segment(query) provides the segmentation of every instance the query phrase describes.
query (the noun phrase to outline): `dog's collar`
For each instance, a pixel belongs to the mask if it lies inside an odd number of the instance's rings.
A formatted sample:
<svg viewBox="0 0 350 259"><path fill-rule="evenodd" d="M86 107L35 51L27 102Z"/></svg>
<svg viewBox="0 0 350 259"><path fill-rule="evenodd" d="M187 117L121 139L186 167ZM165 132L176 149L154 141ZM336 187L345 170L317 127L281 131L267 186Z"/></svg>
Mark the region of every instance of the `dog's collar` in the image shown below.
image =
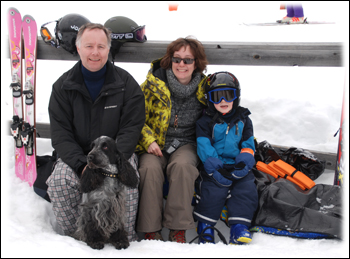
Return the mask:
<svg viewBox="0 0 350 259"><path fill-rule="evenodd" d="M116 178L118 173L118 169L117 169L116 165L109 164L111 165L107 166L109 167L103 168L103 170L100 170L101 174L102 174L109 177L114 178ZM107 172L107 173L105 172L106 170Z"/></svg>
<svg viewBox="0 0 350 259"><path fill-rule="evenodd" d="M104 172L102 170L101 173L102 174L105 176L111 177L112 178L116 178L117 176L117 174L112 174L114 173L108 174Z"/></svg>

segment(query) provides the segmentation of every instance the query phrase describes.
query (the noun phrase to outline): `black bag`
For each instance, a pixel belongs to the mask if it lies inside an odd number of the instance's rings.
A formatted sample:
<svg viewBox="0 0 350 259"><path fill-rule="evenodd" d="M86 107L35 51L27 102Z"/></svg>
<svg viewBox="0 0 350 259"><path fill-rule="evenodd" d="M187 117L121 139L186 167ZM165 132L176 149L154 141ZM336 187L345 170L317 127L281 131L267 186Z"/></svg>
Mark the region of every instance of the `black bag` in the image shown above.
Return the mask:
<svg viewBox="0 0 350 259"><path fill-rule="evenodd" d="M342 191L339 186L320 184L315 185L312 189L304 191L299 188L291 182L283 178L276 179L254 168L252 169L256 179L256 183L259 196L259 204L256 213L252 222L252 226L262 226L291 231L292 232L308 232L326 234L334 238L342 239Z"/></svg>
<svg viewBox="0 0 350 259"><path fill-rule="evenodd" d="M52 156L46 155L48 156L36 156L37 164L37 177L33 185L34 192L49 202L51 202L51 201L47 193L47 189L48 187L46 184L46 180L48 179L52 172L56 163L57 159L57 154L55 150L54 150L52 154Z"/></svg>
<svg viewBox="0 0 350 259"><path fill-rule="evenodd" d="M280 159L289 164L313 180L317 179L324 171L326 162L318 159L315 155L308 151L301 148L291 147L289 149L285 150L278 148L273 148L267 141L263 141L256 145L256 150L255 157L256 161L261 161L267 164L272 161L276 161Z"/></svg>

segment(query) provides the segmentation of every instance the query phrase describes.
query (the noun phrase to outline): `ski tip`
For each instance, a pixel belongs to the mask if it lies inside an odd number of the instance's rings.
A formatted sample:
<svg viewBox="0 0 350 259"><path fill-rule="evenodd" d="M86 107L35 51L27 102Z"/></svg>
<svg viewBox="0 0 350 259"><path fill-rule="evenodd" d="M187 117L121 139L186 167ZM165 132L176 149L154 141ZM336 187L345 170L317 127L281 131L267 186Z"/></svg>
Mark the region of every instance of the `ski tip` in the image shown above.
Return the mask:
<svg viewBox="0 0 350 259"><path fill-rule="evenodd" d="M35 19L30 15L25 15L23 18L23 23L25 20L28 24L30 21L35 21Z"/></svg>
<svg viewBox="0 0 350 259"><path fill-rule="evenodd" d="M13 12L20 13L16 8L12 7L11 7L9 9L8 7L8 12L12 12L11 11Z"/></svg>

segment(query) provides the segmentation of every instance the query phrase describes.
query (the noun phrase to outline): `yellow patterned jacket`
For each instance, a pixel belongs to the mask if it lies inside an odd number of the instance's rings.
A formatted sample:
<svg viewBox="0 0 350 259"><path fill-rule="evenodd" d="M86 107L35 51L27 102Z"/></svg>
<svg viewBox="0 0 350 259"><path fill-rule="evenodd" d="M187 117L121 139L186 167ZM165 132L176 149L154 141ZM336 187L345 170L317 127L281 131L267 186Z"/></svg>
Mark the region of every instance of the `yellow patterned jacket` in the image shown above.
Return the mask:
<svg viewBox="0 0 350 259"><path fill-rule="evenodd" d="M138 144L135 151L139 154L147 152L149 145L155 141L156 141L161 150L164 148L166 135L170 120L171 114L171 105L170 92L167 83L166 74L165 70L160 67L160 59L152 61L150 70L147 75L145 82L140 85L145 97L145 111L146 117L145 124L142 130ZM199 84L196 94L197 98L202 104L206 106L204 83L207 77L202 73L202 79Z"/></svg>

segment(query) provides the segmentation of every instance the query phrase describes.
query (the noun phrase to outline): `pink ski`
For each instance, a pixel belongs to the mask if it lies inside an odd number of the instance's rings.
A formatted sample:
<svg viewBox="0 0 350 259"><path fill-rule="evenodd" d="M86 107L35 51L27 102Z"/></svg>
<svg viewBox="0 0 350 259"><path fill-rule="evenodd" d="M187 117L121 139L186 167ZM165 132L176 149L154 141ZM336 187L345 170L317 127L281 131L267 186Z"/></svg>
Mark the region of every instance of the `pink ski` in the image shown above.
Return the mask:
<svg viewBox="0 0 350 259"><path fill-rule="evenodd" d="M36 61L37 39L37 26L35 21L32 16L26 14L23 18L22 25L24 44L24 52L25 76L25 80L23 94L25 97L25 115L23 123L23 128L21 134L21 138L23 143L26 148L25 176L26 181L32 186L37 176L36 156L35 115L35 91Z"/></svg>
<svg viewBox="0 0 350 259"><path fill-rule="evenodd" d="M21 180L25 180L25 149L22 142L21 138L21 134L23 117L22 94L22 72L21 74L22 66L22 22L21 15L16 8L9 8L7 16L8 20L9 42L10 51L11 69L11 76L12 78L10 87L12 88L13 98L13 121L11 125L11 132L15 140L15 173Z"/></svg>

